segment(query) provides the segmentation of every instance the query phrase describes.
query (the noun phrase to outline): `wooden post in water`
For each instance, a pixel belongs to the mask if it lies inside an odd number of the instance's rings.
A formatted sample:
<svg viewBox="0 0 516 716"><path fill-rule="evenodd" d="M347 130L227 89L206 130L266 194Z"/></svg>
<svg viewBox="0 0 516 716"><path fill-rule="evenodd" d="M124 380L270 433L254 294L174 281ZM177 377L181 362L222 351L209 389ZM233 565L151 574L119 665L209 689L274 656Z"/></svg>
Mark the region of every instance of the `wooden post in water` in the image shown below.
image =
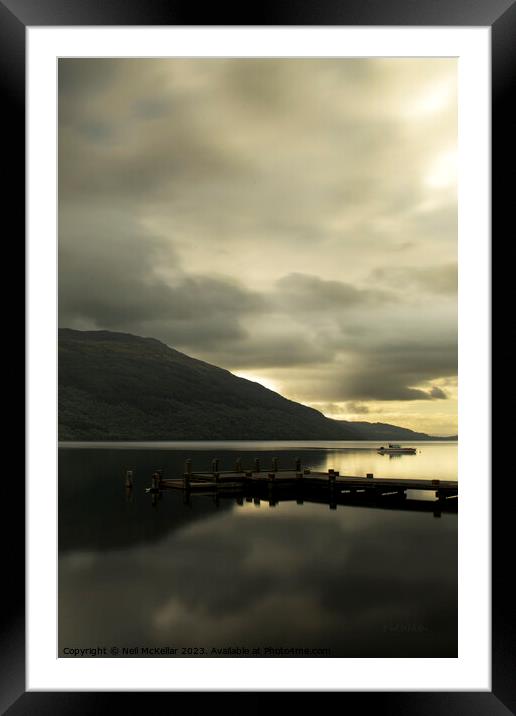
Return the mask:
<svg viewBox="0 0 516 716"><path fill-rule="evenodd" d="M212 460L212 472L213 474L218 473L219 469L219 460L216 458Z"/></svg>
<svg viewBox="0 0 516 716"><path fill-rule="evenodd" d="M273 459L272 457L272 470L273 472L277 472L278 470L278 458L274 457Z"/></svg>
<svg viewBox="0 0 516 716"><path fill-rule="evenodd" d="M152 487L153 491L159 491L160 476L156 471L152 476Z"/></svg>
<svg viewBox="0 0 516 716"><path fill-rule="evenodd" d="M260 462L259 458L256 458L254 462L255 468L255 472L260 472Z"/></svg>
<svg viewBox="0 0 516 716"><path fill-rule="evenodd" d="M127 470L126 473L125 483L125 487L129 489L133 487L133 471L131 470Z"/></svg>
<svg viewBox="0 0 516 716"><path fill-rule="evenodd" d="M190 459L185 460L184 474L191 475L192 471L192 460Z"/></svg>
<svg viewBox="0 0 516 716"><path fill-rule="evenodd" d="M235 470L238 474L239 473L243 471L242 466L242 462L241 458L236 459Z"/></svg>
<svg viewBox="0 0 516 716"><path fill-rule="evenodd" d="M295 465L295 471L297 472L301 472L301 460L300 458L296 458Z"/></svg>
<svg viewBox="0 0 516 716"><path fill-rule="evenodd" d="M333 468L328 471L329 486L330 496L330 509L336 509L335 494L335 474Z"/></svg>

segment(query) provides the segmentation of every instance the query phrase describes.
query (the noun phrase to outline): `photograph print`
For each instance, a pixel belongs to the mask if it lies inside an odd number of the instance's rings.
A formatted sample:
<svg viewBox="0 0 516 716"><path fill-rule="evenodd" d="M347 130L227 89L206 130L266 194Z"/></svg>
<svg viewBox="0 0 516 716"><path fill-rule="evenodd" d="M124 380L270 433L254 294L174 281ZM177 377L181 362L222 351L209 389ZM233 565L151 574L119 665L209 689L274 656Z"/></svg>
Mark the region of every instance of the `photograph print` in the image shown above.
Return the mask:
<svg viewBox="0 0 516 716"><path fill-rule="evenodd" d="M453 58L374 58L309 58L63 58L58 61L58 635L59 657L208 658L457 657L458 521L457 412L457 60Z"/></svg>

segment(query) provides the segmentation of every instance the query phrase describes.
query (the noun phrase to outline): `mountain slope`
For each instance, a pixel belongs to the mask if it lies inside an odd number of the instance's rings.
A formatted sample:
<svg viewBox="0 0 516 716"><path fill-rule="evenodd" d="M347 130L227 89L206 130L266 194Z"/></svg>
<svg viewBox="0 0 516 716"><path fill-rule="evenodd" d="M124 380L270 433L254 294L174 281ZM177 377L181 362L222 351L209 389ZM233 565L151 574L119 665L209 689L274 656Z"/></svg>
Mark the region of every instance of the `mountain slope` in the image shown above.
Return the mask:
<svg viewBox="0 0 516 716"><path fill-rule="evenodd" d="M332 420L313 409L289 400L258 384L233 375L228 371L190 357L175 350L154 339L106 331L82 331L59 329L59 440L194 440L369 439L367 424ZM409 438L411 431L384 425L402 432L395 435L379 429L377 424L370 439ZM414 433L414 440L429 436Z"/></svg>

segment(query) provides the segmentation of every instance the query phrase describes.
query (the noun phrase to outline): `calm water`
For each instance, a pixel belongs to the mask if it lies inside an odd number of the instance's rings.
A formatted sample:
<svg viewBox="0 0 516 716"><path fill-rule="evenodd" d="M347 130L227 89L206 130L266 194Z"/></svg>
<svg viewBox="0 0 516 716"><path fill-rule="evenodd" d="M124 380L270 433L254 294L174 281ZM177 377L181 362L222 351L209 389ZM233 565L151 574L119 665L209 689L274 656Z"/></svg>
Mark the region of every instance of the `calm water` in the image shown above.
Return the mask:
<svg viewBox="0 0 516 716"><path fill-rule="evenodd" d="M151 495L145 493L152 471L163 468L165 477L181 475L185 458L192 458L194 470L209 469L212 457L219 457L222 469L231 469L237 456L250 465L258 455L266 469L275 455L283 467L293 465L296 457L315 470L333 468L344 474L389 477L457 479L457 447L455 443L414 443L419 454L394 457L376 455L377 443L323 442L309 443L164 443L151 445L67 447L59 448L59 641L61 657L75 654L69 650L106 648L106 656L216 656L453 657L457 655L457 514L422 512L340 505L333 511L325 504L279 502L271 508L266 501L237 503L235 499L194 496L186 505L181 492L167 491L153 507ZM124 486L125 469L134 469L134 488L128 495ZM78 656L104 656L98 652L74 652ZM168 649L167 654L141 650ZM289 649L314 650L294 654Z"/></svg>

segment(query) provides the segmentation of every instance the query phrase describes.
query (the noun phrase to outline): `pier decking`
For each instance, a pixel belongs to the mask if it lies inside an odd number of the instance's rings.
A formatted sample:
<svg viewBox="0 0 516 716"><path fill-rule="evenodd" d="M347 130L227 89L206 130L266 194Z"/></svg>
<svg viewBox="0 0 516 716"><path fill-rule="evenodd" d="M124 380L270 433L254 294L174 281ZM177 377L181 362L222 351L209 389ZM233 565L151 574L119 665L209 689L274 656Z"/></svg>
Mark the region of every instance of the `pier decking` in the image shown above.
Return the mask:
<svg viewBox="0 0 516 716"><path fill-rule="evenodd" d="M436 479L378 478L371 473L361 476L342 475L333 469L323 472L301 467L300 460L296 461L295 469L279 469L277 459L273 459L271 469L262 469L259 459L254 460L253 469L245 469L238 460L234 470L220 470L218 460L214 459L211 471L193 472L190 459L186 461L183 476L165 478L160 470L152 475L152 486L147 490L154 494L168 489L182 490L187 497L191 494L223 496L245 499L267 499L271 507L279 501L302 500L326 503L332 507L338 504L351 504L372 505L381 502L383 506L393 506L403 503L406 509L424 510L433 508L436 503L449 505L450 510L456 511L458 492L458 481ZM407 499L407 491L434 492L436 501L426 500L427 508L422 500Z"/></svg>

